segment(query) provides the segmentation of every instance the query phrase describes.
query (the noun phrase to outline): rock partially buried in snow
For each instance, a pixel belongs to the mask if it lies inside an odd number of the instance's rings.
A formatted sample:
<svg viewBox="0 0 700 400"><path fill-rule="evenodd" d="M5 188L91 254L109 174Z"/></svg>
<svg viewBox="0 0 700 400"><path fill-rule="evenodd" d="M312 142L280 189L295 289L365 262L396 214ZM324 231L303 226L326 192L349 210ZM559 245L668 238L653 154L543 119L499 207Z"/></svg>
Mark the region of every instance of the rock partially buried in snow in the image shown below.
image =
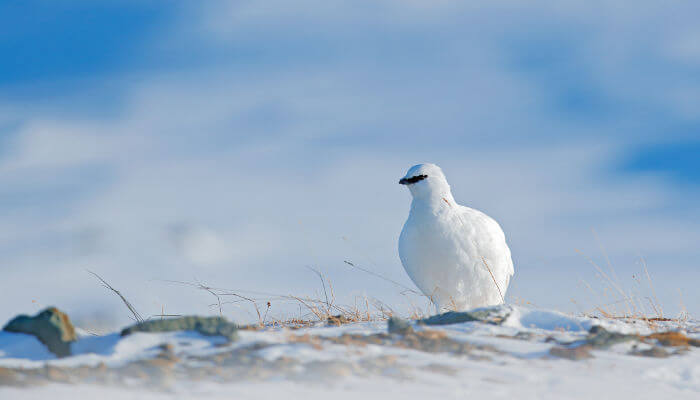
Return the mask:
<svg viewBox="0 0 700 400"><path fill-rule="evenodd" d="M235 341L238 337L238 329L236 325L222 317L212 317L187 316L183 317L159 320L151 320L138 323L122 330L121 335L126 336L132 333L139 332L160 332L183 331L195 331L206 336L221 336L226 338L230 341Z"/></svg>
<svg viewBox="0 0 700 400"><path fill-rule="evenodd" d="M404 335L409 334L415 332L409 322L400 318L396 317L391 317L388 321L388 332L391 334L397 334Z"/></svg>
<svg viewBox="0 0 700 400"><path fill-rule="evenodd" d="M585 342L595 348L602 348L604 349L616 344L639 339L639 335L632 335L609 331L602 327L603 326L596 325L589 330L589 334Z"/></svg>
<svg viewBox="0 0 700 400"><path fill-rule="evenodd" d="M510 307L503 305L492 307L475 309L470 311L461 312L451 311L426 318L417 321L418 324L427 325L445 325L476 321L499 325L509 316L512 311Z"/></svg>
<svg viewBox="0 0 700 400"><path fill-rule="evenodd" d="M29 334L36 337L53 353L59 357L65 357L71 355L70 343L77 340L75 329L67 315L54 307L49 307L38 314L32 317L25 315L19 315L6 324L3 330L9 332Z"/></svg>

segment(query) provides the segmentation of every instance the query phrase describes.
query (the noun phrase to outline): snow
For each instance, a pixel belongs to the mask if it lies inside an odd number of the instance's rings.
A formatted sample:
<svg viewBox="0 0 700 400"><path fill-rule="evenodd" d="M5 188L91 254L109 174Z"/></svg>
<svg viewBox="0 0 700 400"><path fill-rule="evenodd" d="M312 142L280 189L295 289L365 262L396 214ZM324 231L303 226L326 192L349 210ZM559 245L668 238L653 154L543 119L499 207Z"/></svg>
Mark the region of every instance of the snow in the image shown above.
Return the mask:
<svg viewBox="0 0 700 400"><path fill-rule="evenodd" d="M164 388L123 385L100 386L88 383L36 385L26 388L0 386L0 399L63 399L94 396L104 399L287 398L324 399L390 398L420 399L441 397L446 399L482 396L486 398L559 399L613 398L632 395L635 399L655 398L696 399L700 394L700 348L693 347L665 358L643 357L629 354L631 350L652 348L654 343L626 342L603 349L592 349L592 357L575 361L550 356L549 349L584 340L592 326L600 325L611 331L644 335L654 331L680 330L695 338L700 337L698 321L659 323L655 326L568 315L553 311L515 306L501 306L509 315L500 325L476 321L442 326L413 325L418 335L442 332L448 340L474 345L470 351L449 353L362 340L367 337L400 338L386 335L386 322L378 321L347 324L339 327L320 326L297 329L269 328L259 331L240 331L240 339L233 343L226 343L223 338L202 336L195 332L137 333L122 338L116 333L103 336L82 336L72 347L74 356L57 360L32 336L0 332L0 368L91 367L104 363L108 368L119 368L136 361L155 358L166 343L183 363L190 362L194 369L211 356L249 349L248 356L268 365L293 361L296 374L292 377L279 373L237 381L195 380L176 380ZM667 346L669 353L678 350Z"/></svg>
<svg viewBox="0 0 700 400"><path fill-rule="evenodd" d="M7 362L11 364L15 362L23 364L27 361L36 360L47 360L55 358L39 340L33 336L3 331L0 331L0 365L4 365Z"/></svg>
<svg viewBox="0 0 700 400"><path fill-rule="evenodd" d="M102 363L110 367L118 367L136 360L151 358L158 354L160 345L169 344L177 351L182 351L191 354L207 354L207 350L226 342L225 338L217 337L206 337L194 332L172 332L155 334L143 333L135 333L122 338L117 332L103 336L90 336L81 338L71 346L73 356L65 358L58 359L52 354L33 336L4 332L0 332L0 367L17 368L38 368L48 365L60 367L95 366Z"/></svg>
<svg viewBox="0 0 700 400"><path fill-rule="evenodd" d="M555 330L571 331L575 332L588 331L594 324L590 319L584 318L574 318L558 312L543 310L538 310L518 308L514 308L510 315L505 321L503 325L522 329L527 328L556 331Z"/></svg>

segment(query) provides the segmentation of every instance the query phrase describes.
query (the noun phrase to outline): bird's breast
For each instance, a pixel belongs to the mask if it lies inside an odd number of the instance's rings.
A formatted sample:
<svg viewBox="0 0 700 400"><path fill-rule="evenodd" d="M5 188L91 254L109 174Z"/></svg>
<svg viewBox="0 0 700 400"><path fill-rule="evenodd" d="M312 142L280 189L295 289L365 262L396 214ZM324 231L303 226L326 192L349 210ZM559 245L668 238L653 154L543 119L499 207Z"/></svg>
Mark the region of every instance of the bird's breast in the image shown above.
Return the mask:
<svg viewBox="0 0 700 400"><path fill-rule="evenodd" d="M460 242L469 234L468 229L455 231L454 226L437 216L420 216L411 215L405 224L400 237L399 246L400 257L410 275L420 269L438 269L443 266L454 265L461 255L463 246Z"/></svg>

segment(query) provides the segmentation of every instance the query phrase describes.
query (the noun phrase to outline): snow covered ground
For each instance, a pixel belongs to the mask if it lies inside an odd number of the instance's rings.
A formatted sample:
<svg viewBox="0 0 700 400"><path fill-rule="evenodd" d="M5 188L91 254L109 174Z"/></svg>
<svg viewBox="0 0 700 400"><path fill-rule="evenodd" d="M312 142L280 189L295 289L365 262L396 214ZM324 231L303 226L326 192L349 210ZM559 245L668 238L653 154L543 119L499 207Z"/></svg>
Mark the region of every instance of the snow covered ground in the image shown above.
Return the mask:
<svg viewBox="0 0 700 400"><path fill-rule="evenodd" d="M512 306L491 309L484 320L441 325L412 324L388 332L387 321L352 323L339 326L318 325L296 329L278 328L239 331L240 339L230 344L220 337L206 337L193 332L137 333L123 337L116 333L103 336L84 336L73 345L73 356L58 360L31 336L0 331L0 399L126 398L130 399L251 398L357 399L362 398L465 398L469 397L533 399L602 399L632 396L636 399L700 399L700 325L697 321L677 322L635 323L571 316L551 311ZM660 332L674 332L679 334L654 335Z"/></svg>

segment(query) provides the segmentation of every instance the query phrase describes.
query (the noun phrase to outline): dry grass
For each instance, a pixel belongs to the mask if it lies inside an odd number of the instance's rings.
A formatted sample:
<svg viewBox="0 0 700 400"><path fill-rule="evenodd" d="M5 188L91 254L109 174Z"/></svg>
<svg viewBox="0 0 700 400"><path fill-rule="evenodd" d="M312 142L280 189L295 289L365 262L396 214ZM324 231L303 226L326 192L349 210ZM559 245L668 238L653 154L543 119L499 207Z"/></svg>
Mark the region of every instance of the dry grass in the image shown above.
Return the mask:
<svg viewBox="0 0 700 400"><path fill-rule="evenodd" d="M117 295L132 314L134 318L137 322L143 322L144 320L142 316L137 312L135 308L121 293L121 292L116 289L109 284L101 277L95 273L88 270L87 272L91 274L97 278L101 283L104 287L110 290Z"/></svg>
<svg viewBox="0 0 700 400"><path fill-rule="evenodd" d="M395 314L394 309L379 299L367 297L355 297L354 304L341 304L337 302L332 282L320 271L311 267L307 267L319 280L320 293L313 296L246 291L250 296L244 295L239 291L211 286L199 281L191 282L168 280L159 280L163 282L187 286L209 293L217 301L209 305L223 315L226 305L233 305L247 312L257 323L243 326L242 329L255 330L267 327L284 327L293 329L317 325L321 323L338 326L348 323L386 320ZM299 307L299 315L292 317L275 317L269 312L273 305L278 303L295 304ZM408 293L417 294L414 290L357 265L349 261L344 261L347 265L399 286L403 289L402 294ZM412 311L409 317L415 319L423 318L426 314L422 309L411 303Z"/></svg>
<svg viewBox="0 0 700 400"><path fill-rule="evenodd" d="M354 297L354 304L339 304L331 281L318 269L307 267L318 279L320 291L313 295L298 295L248 291L240 291L217 287L196 280L192 282L169 280L158 281L186 286L209 293L216 302L208 305L224 317L226 306L234 306L248 314L256 323L240 327L250 330L272 327L284 327L293 329L318 325L320 323L339 326L348 323L386 320L397 314L393 308L380 300L368 297ZM634 287L628 290L622 285L603 247L601 247L607 265L603 268L590 257L578 250L593 267L600 282L600 287L595 287L587 282L581 281L592 295L594 308L580 312L586 316L620 320L641 320L653 327L660 322L675 322L681 325L690 318L686 310L677 319L664 316L663 309L659 301L645 260L641 258L641 273L632 276ZM407 300L411 310L408 319L420 319L432 314L425 311L432 308L430 297L400 283L345 259L345 264L354 269L389 283L396 287ZM181 314L165 314L164 305L160 313L143 318L123 295L94 272L88 271L106 287L118 296L131 313L137 322L157 317L173 317ZM274 316L271 310L281 302L286 305L294 304L300 309L296 316ZM516 304L533 304L510 294ZM423 307L416 305L415 297L427 302ZM491 271L486 260L482 259L487 270ZM493 280L502 298L502 293L494 278ZM642 295L643 290L649 295Z"/></svg>
<svg viewBox="0 0 700 400"><path fill-rule="evenodd" d="M681 314L676 318L670 318L664 315L663 308L657 297L655 288L645 259L641 256L639 260L641 272L632 275L632 287L626 289L618 277L605 249L599 241L595 231L593 232L606 262L606 267L602 267L590 257L576 248L576 252L582 255L595 270L600 284L598 289L584 280L580 281L592 296L592 301L595 305L592 310L584 311L582 315L601 317L610 319L635 321L640 320L646 322L649 326L654 327L660 322L675 322L681 325L689 319L689 315L683 304L681 295Z"/></svg>
<svg viewBox="0 0 700 400"><path fill-rule="evenodd" d="M216 299L216 303L208 305L214 308L223 316L225 306L231 304L241 305L241 303L249 305L258 321L257 323L240 327L245 330L255 330L267 327L284 327L293 329L317 325L319 323L325 323L339 326L347 323L388 320L395 312L386 304L378 300L365 297L355 299L355 305L343 305L337 304L330 280L326 279L320 271L310 268L320 279L324 297L318 297L275 294L258 292L258 297L251 297L223 288L214 287L199 281L191 282L164 280L165 282L183 285L207 292ZM119 297L138 323L154 318L173 317L181 316L181 314L164 314L164 307L160 314L156 314L143 318L129 301L116 289L95 273L88 271L100 280L103 285ZM299 316L288 318L279 318L269 317L269 312L273 302L294 302L300 306ZM413 314L417 319L424 315L416 310ZM263 306L265 311L261 312Z"/></svg>

